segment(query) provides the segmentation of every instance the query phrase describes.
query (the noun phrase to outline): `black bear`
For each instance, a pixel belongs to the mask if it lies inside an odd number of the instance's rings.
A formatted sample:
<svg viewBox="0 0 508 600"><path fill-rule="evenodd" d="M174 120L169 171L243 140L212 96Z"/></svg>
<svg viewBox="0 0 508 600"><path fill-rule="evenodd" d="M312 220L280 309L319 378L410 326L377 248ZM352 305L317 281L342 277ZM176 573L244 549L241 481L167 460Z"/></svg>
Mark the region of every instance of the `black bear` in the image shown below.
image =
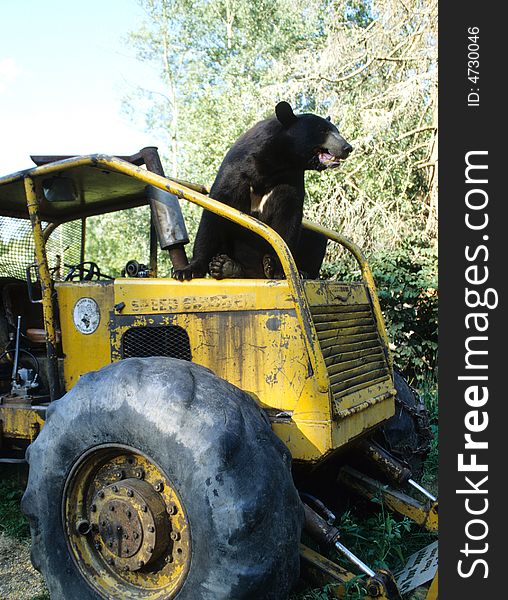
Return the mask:
<svg viewBox="0 0 508 600"><path fill-rule="evenodd" d="M275 109L275 117L260 121L239 138L226 154L210 191L210 197L236 208L259 219L274 229L284 239L296 260L298 268L309 276L316 277L326 248L326 240L318 234L302 229L305 170L322 170L335 167L351 153L352 147L340 134L336 126L326 119L313 114L295 115L288 102L279 102ZM208 272L217 279L225 277L282 277L280 265L272 250L263 239L224 218L204 210L196 236L192 262L183 269L175 270L174 277L180 280L202 277Z"/></svg>

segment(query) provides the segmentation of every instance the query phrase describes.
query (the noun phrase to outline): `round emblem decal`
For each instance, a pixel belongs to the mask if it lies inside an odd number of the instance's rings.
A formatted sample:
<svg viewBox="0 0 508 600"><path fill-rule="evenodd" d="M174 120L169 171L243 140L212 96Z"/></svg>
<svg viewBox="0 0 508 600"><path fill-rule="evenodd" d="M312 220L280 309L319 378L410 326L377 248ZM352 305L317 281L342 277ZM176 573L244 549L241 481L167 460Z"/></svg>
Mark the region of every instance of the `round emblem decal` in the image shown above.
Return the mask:
<svg viewBox="0 0 508 600"><path fill-rule="evenodd" d="M76 329L83 334L91 334L95 332L100 322L100 310L98 304L93 298L83 297L76 302L73 312L73 319Z"/></svg>

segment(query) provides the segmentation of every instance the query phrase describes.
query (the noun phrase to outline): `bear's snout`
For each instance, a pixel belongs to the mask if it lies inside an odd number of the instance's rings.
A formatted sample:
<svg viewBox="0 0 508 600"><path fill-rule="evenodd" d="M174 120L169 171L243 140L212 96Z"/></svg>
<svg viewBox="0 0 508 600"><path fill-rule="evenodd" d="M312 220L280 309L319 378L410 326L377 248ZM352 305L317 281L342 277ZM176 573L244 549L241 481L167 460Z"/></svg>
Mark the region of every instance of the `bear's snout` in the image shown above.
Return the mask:
<svg viewBox="0 0 508 600"><path fill-rule="evenodd" d="M349 143L346 143L343 148L342 152L345 156L346 158L352 152L353 148Z"/></svg>

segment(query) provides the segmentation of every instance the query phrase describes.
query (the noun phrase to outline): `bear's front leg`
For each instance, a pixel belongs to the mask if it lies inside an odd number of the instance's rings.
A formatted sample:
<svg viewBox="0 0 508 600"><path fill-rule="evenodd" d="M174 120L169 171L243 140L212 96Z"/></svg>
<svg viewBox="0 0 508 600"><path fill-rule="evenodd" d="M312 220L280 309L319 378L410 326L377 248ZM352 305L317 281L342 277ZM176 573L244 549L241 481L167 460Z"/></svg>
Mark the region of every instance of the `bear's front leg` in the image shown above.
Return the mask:
<svg viewBox="0 0 508 600"><path fill-rule="evenodd" d="M300 235L303 212L303 191L291 185L281 184L272 189L265 197L264 201L260 207L260 219L277 232L285 241L293 255L297 247ZM282 279L284 276L280 262L273 252L263 257L263 269L265 276L270 279Z"/></svg>

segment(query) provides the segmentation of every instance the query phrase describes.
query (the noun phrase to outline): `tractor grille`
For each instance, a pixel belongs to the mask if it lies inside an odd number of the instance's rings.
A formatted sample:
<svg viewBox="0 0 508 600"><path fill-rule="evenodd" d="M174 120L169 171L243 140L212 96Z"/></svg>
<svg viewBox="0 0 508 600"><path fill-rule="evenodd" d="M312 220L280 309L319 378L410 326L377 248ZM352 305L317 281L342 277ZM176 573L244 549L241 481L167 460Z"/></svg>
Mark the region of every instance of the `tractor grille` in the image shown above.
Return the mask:
<svg viewBox="0 0 508 600"><path fill-rule="evenodd" d="M356 304L354 305L312 306L311 309L320 344L328 371L333 398L337 402L343 397L366 388L374 384L387 380L390 376L389 370L370 305L366 304Z"/></svg>
<svg viewBox="0 0 508 600"><path fill-rule="evenodd" d="M187 332L182 327L176 326L150 326L148 327L134 327L127 330L122 337L122 358L162 356L177 358L190 361L191 357L190 341Z"/></svg>

